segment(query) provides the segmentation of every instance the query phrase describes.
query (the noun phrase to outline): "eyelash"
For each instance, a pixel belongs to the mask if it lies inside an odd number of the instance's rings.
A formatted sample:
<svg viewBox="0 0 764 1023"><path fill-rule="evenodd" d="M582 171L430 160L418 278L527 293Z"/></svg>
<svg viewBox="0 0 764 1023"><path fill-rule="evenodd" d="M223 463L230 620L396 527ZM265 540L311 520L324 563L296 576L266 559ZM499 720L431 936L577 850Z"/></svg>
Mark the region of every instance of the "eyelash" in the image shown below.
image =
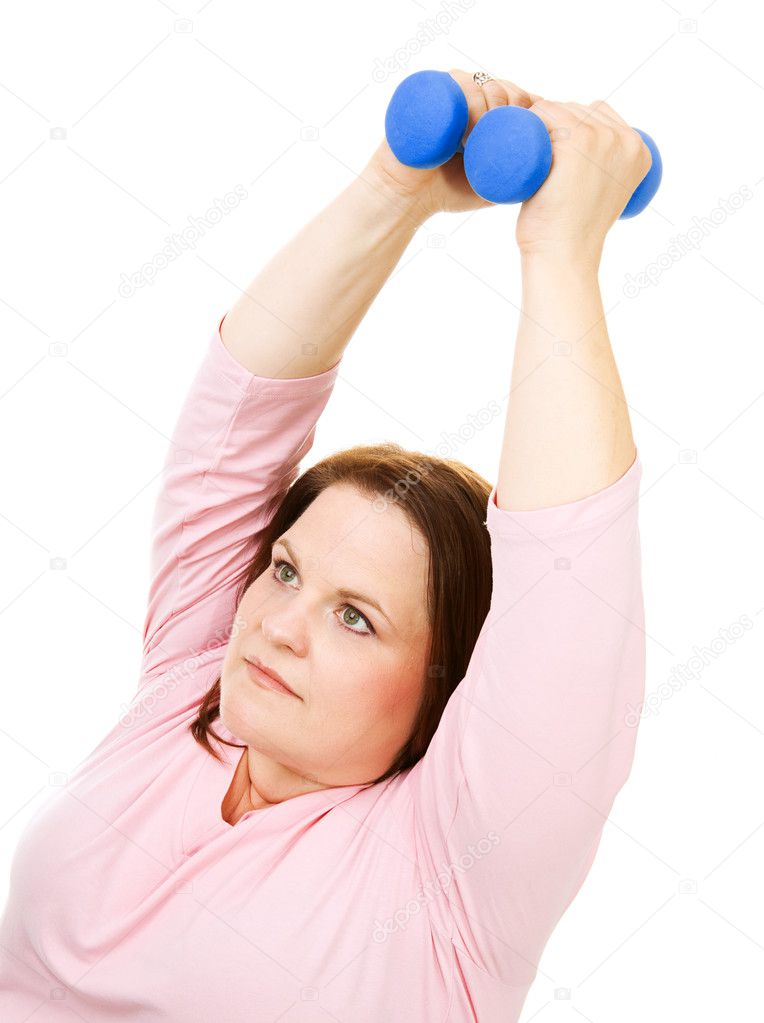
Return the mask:
<svg viewBox="0 0 764 1023"><path fill-rule="evenodd" d="M355 635L365 637L370 635L374 635L376 631L370 621L356 608L352 605L346 603L343 607L352 609L364 622L370 631L367 633L357 631L340 622L341 627L347 631ZM284 581L278 578L279 571L282 566L286 566L296 573L296 569L287 561L283 559L277 559L272 561L272 566L273 570L271 573L272 578L283 585L288 585Z"/></svg>

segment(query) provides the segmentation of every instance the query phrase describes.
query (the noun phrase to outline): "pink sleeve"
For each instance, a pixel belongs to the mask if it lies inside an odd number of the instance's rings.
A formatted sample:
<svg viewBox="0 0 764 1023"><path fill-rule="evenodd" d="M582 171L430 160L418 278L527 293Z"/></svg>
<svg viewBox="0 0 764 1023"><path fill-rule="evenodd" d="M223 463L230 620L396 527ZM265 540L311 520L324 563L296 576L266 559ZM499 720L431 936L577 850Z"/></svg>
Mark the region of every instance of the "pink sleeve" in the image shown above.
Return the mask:
<svg viewBox="0 0 764 1023"><path fill-rule="evenodd" d="M287 490L298 474L300 461L313 445L316 423L332 392L341 360L328 370L310 377L274 380L250 373L224 346L220 333L221 319L185 398L168 448L153 519L148 604L143 637L143 679L165 670L180 659L227 642L235 612L235 591L256 549L256 537L269 522Z"/></svg>
<svg viewBox="0 0 764 1023"><path fill-rule="evenodd" d="M645 648L638 503L642 466L638 452L630 469L610 486L578 501L531 511L512 512L498 508L494 486L486 508L493 567L493 599L465 676L449 700L427 752L406 777L412 801L416 852L424 883L429 878L438 894L428 900L431 924L449 935L458 953L506 984L524 986L531 983L550 933L580 887L592 863L612 801L630 773L637 733L630 710L644 695Z"/></svg>

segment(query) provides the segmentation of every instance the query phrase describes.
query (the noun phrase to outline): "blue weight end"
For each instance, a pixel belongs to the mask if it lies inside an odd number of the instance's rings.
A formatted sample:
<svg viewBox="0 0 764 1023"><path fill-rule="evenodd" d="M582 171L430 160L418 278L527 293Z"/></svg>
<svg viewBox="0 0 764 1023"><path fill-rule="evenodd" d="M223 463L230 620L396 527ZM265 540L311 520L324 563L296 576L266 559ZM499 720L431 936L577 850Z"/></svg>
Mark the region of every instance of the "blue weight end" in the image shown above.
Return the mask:
<svg viewBox="0 0 764 1023"><path fill-rule="evenodd" d="M468 121L468 105L462 89L451 75L444 71L424 70L412 74L403 80L394 91L388 106L385 118L385 130L387 141L396 158L405 165L422 169L438 167L449 160L461 147L461 140L466 130Z"/></svg>
<svg viewBox="0 0 764 1023"><path fill-rule="evenodd" d="M534 194L548 176L552 161L552 147L547 127L538 116L526 108L514 106L493 107L479 118L467 139L464 151L464 170L471 187L480 197L494 203L516 203L524 201Z"/></svg>
<svg viewBox="0 0 764 1023"><path fill-rule="evenodd" d="M657 191L662 177L662 162L660 154L654 141L648 134L640 129L634 128L640 135L650 151L652 158L652 166L635 190L626 206L620 215L618 219L626 219L634 216L642 212L652 199Z"/></svg>

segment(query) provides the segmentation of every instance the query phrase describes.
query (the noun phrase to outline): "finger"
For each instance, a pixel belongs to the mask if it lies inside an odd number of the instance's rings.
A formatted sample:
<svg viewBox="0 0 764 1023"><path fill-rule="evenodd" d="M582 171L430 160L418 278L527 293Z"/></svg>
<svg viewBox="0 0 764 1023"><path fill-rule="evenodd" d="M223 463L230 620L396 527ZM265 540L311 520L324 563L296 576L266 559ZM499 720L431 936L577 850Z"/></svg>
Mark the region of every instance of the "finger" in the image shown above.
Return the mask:
<svg viewBox="0 0 764 1023"><path fill-rule="evenodd" d="M461 88L467 101L468 107L468 122L465 132L460 141L463 146L467 137L478 120L487 110L487 98L482 90L474 81L471 74L461 69L452 69L448 72Z"/></svg>
<svg viewBox="0 0 764 1023"><path fill-rule="evenodd" d="M610 118L623 126L631 126L608 104L602 100L594 100L588 107L595 109L602 114L610 117Z"/></svg>
<svg viewBox="0 0 764 1023"><path fill-rule="evenodd" d="M564 105L574 112L579 122L588 123L592 125L601 125L612 129L616 129L620 130L622 126L607 114L598 108L591 105L587 106L579 103L569 102Z"/></svg>
<svg viewBox="0 0 764 1023"><path fill-rule="evenodd" d="M540 98L535 100L529 109L541 119L544 123L551 135L555 129L566 119L570 119L570 114L565 115L565 105L546 99Z"/></svg>
<svg viewBox="0 0 764 1023"><path fill-rule="evenodd" d="M568 105L580 111L582 120L587 120L591 123L599 123L621 134L627 129L629 137L634 136L641 139L638 133L633 128L605 103L601 101L596 101L588 106L577 104ZM643 141L643 145L646 150L647 148Z"/></svg>
<svg viewBox="0 0 764 1023"><path fill-rule="evenodd" d="M595 101L597 105L596 109L602 113L603 106L611 116L610 124L621 133L628 151L631 145L635 146L634 154L636 165L642 167L642 176L646 175L654 162L651 150L637 130L621 117L603 101Z"/></svg>
<svg viewBox="0 0 764 1023"><path fill-rule="evenodd" d="M483 93L488 110L501 106L514 105L523 105L525 104L515 103L511 100L509 91L504 83L497 79L491 79L483 84L480 88ZM519 94L516 94L518 99L520 99Z"/></svg>
<svg viewBox="0 0 764 1023"><path fill-rule="evenodd" d="M589 124L601 125L615 132L624 140L629 139L625 144L629 146L633 143L636 148L642 150L641 158L646 164L645 174L651 165L652 159L649 149L642 139L639 133L618 116L610 116L601 106L607 107L607 104L599 104L586 106L575 103L569 103L565 105L581 114L581 120L587 120Z"/></svg>
<svg viewBox="0 0 764 1023"><path fill-rule="evenodd" d="M503 105L521 106L528 109L534 101L532 95L511 81L503 79L493 79L486 82L482 87L487 96L488 107Z"/></svg>
<svg viewBox="0 0 764 1023"><path fill-rule="evenodd" d="M636 130L609 105L605 101L597 100L588 106L593 109L601 116L608 116L610 120L611 125L620 129L628 128L631 136L635 136L641 142L642 158L646 161L648 170L652 163L652 154L647 145Z"/></svg>

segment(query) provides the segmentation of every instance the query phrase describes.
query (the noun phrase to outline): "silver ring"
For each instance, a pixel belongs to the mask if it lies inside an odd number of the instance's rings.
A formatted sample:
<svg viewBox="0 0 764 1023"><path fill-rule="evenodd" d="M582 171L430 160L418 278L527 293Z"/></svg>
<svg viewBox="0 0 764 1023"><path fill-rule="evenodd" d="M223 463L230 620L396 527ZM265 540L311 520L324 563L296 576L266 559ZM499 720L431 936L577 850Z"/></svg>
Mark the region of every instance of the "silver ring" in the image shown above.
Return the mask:
<svg viewBox="0 0 764 1023"><path fill-rule="evenodd" d="M482 86L488 81L493 80L493 76L486 72L482 71L478 71L473 74L473 80L478 86Z"/></svg>

